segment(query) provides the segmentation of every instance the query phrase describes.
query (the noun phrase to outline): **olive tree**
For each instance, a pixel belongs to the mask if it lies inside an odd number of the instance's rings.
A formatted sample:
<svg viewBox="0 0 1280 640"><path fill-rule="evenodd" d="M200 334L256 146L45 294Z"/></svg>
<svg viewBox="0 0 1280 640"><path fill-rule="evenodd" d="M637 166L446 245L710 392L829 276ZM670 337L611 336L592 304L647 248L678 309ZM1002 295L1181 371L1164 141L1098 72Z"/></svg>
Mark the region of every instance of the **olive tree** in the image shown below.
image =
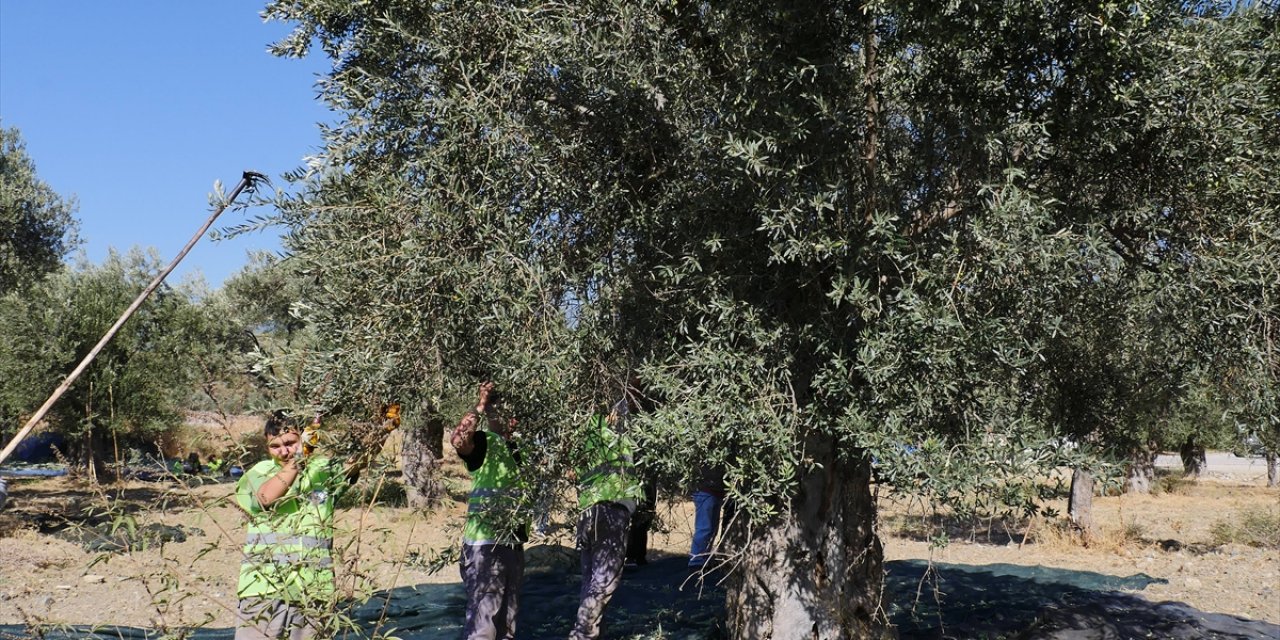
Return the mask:
<svg viewBox="0 0 1280 640"><path fill-rule="evenodd" d="M1280 156L1280 79L1274 71L1280 60L1280 14L1273 3L1245 4L1255 10L1240 12L1239 19L1222 25L1205 25L1211 44L1194 73L1219 79L1217 83L1200 83L1216 89L1193 103L1199 107L1195 124L1212 125L1213 134L1199 150L1206 156L1225 159L1204 165L1205 179L1210 185L1204 206L1224 216L1218 231L1206 240L1206 257L1225 274L1215 291L1219 309L1215 329L1222 342L1228 345L1226 362L1215 377L1221 403L1238 426L1240 439L1257 447L1268 461L1268 486L1280 485L1280 275Z"/></svg>
<svg viewBox="0 0 1280 640"><path fill-rule="evenodd" d="M58 268L66 255L77 244L74 200L62 197L38 177L34 163L26 151L18 129L0 127L0 295L35 283L41 276Z"/></svg>
<svg viewBox="0 0 1280 640"><path fill-rule="evenodd" d="M532 471L553 480L571 465L576 428L622 393L633 373L657 404L631 427L651 466L671 477L691 477L702 463L722 466L740 513L720 554L733 564L727 623L734 638L871 638L883 631L882 560L871 490L873 458L881 476L908 486L901 469L918 464L930 480L916 487L944 500L978 490L1018 508L1034 508L1008 489L1036 468L1060 462L1045 441L1054 421L1045 399L1052 379L1040 365L1062 328L1089 310L1091 267L1107 261L1117 309L1128 313L1179 274L1176 263L1149 261L1152 246L1196 253L1192 231L1213 219L1199 207L1181 208L1180 139L1143 116L1167 64L1169 36L1211 9L1171 2L842 3L828 2L363 3L290 0L270 3L267 16L297 23L277 53L304 56L317 43L334 65L320 87L341 120L325 130L326 148L292 176L301 189L276 201L292 260L316 282L300 309L327 346L298 356L297 370L308 401L331 406L383 397L416 398L429 414L444 415L483 379L496 380L540 457ZM1139 272L1153 272L1143 287L1125 280Z"/></svg>
<svg viewBox="0 0 1280 640"><path fill-rule="evenodd" d="M1192 15L1174 30L1166 46L1168 63L1146 88L1149 126L1165 131L1173 161L1166 179L1170 193L1163 213L1173 224L1170 232L1148 239L1147 249L1178 275L1160 286L1164 302L1151 312L1167 315L1166 325L1174 329L1162 342L1165 355L1182 349L1184 366L1172 370L1200 369L1197 374L1184 375L1164 413L1189 415L1210 406L1216 415L1200 417L1198 428L1138 429L1154 447L1170 450L1194 440L1230 446L1224 433L1235 420L1245 438L1275 431L1274 391L1277 372L1275 349L1280 241L1280 119L1280 82L1273 71L1280 58L1280 18L1273 3L1208 4L1208 13Z"/></svg>
<svg viewBox="0 0 1280 640"><path fill-rule="evenodd" d="M105 470L104 464L129 447L144 447L156 443L162 433L176 427L200 376L196 352L209 343L217 317L204 313L185 290L162 286L125 324L45 417L51 427L67 436L69 462L95 477ZM82 264L55 272L26 292L10 292L0 305L0 406L8 415L21 415L35 409L83 358L160 269L157 257L135 250L123 256L112 251L101 265Z"/></svg>

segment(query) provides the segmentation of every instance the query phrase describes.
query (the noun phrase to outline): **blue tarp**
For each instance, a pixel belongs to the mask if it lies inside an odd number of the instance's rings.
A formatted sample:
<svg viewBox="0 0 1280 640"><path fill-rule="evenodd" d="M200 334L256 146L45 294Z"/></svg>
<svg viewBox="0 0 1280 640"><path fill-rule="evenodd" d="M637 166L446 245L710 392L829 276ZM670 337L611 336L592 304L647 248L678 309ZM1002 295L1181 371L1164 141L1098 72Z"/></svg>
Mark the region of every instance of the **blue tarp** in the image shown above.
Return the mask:
<svg viewBox="0 0 1280 640"><path fill-rule="evenodd" d="M65 439L61 434L50 432L42 432L27 437L19 443L8 459L18 461L30 463L51 462L56 460L55 447L65 450Z"/></svg>

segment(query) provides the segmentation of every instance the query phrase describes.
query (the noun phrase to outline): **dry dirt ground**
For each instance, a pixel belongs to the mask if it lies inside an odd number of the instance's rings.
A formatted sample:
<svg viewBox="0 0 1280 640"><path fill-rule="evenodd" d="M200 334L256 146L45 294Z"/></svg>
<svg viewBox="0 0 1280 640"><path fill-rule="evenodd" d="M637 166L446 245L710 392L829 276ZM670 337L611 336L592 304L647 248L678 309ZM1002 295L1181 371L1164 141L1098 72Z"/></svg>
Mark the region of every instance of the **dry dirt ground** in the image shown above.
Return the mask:
<svg viewBox="0 0 1280 640"><path fill-rule="evenodd" d="M947 547L935 548L907 505L884 501L881 529L891 589L885 606L908 637L974 637L947 631L940 610L963 600L972 617L988 619L1028 604L1001 601L1000 593L948 592L948 584L981 590L1002 585L1026 595L1025 585L1041 585L1050 595L1078 582L1086 589L1128 592L1151 601L1180 601L1202 611L1280 624L1280 551L1236 544L1216 545L1212 527L1254 513L1280 511L1280 490L1267 488L1257 468L1216 473L1159 495L1100 497L1094 504L1100 532L1089 547L1068 542L1047 520L1031 523L1031 541L1020 544L1024 530L974 541L953 534ZM134 482L98 489L64 478L10 479L10 503L0 515L0 638L37 637L44 625L109 625L166 630L180 638L182 629L207 629L191 637L229 638L236 601L234 592L244 520L229 498L234 485L224 482L191 487L174 481ZM412 638L455 638L462 604L456 565L446 556L456 545L465 509L466 480L457 465L445 467L452 499L428 514L401 507L356 507L340 512L338 521L342 587L357 600L366 601L370 593L395 594L394 601L374 600L359 617L394 622ZM627 575L618 607L611 608L609 638L713 637L720 591L712 579L699 585L682 569L691 533L692 505L676 500L660 505L662 530L650 536L651 564ZM539 617L523 627L522 638L564 637L559 627L572 613L577 593L570 527L559 522L550 537L531 547L525 607ZM180 528L187 538L125 553L92 552L51 532L70 519L89 518L126 528L157 523ZM969 569L983 571L988 581L965 587ZM105 637L148 637L117 629ZM697 602L690 609L679 602L682 598ZM1236 637L1269 637L1265 631ZM444 567L432 573L433 561Z"/></svg>

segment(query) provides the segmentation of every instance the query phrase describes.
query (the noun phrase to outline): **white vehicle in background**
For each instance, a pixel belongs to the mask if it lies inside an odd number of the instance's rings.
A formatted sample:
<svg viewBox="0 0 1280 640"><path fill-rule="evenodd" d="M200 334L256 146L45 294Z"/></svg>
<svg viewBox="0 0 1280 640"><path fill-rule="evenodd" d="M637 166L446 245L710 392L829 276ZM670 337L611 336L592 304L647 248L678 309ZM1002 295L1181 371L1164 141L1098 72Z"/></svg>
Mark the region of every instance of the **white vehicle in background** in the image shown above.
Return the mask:
<svg viewBox="0 0 1280 640"><path fill-rule="evenodd" d="M1261 457L1265 455L1265 451L1260 438L1256 435L1250 434L1243 439L1243 457Z"/></svg>

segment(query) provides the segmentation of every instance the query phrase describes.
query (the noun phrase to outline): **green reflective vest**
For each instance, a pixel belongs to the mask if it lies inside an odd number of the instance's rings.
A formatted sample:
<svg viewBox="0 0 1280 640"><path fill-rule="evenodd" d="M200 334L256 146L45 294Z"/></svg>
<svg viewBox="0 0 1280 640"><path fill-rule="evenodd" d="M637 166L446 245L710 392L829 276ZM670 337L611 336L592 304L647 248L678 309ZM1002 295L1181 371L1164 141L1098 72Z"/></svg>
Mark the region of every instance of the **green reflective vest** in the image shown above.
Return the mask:
<svg viewBox="0 0 1280 640"><path fill-rule="evenodd" d="M325 458L316 458L309 461L287 493L266 510L258 504L256 496L258 488L282 469L275 460L262 461L249 469L237 483L236 501L249 515L246 542L237 591L238 598L254 597L300 603L327 599L334 593L334 579L332 550L334 505L339 492L346 484L340 468Z"/></svg>
<svg viewBox="0 0 1280 640"><path fill-rule="evenodd" d="M592 418L589 427L583 464L578 470L579 486L579 506L584 509L601 502L633 503L644 498L643 486L634 469L633 456L634 444L628 436L618 434L603 416L597 415Z"/></svg>
<svg viewBox="0 0 1280 640"><path fill-rule="evenodd" d="M473 482L468 504L468 512L463 532L463 543L468 545L499 544L515 545L520 543L517 531L521 528L520 505L523 487L520 477L518 466L504 438L494 432L480 431L475 435L487 438L485 453L481 466L472 475Z"/></svg>

